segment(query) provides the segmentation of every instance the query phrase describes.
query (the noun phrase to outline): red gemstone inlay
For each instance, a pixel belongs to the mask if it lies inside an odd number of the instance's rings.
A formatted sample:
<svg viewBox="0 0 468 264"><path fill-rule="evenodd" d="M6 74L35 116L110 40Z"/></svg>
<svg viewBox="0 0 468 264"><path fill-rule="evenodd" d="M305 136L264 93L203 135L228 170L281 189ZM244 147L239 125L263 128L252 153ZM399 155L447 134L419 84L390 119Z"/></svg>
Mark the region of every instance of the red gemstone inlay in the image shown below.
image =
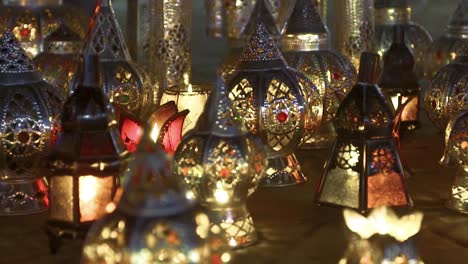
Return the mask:
<svg viewBox="0 0 468 264"><path fill-rule="evenodd" d="M333 74L333 78L336 80L339 80L341 76L339 73L334 72Z"/></svg>
<svg viewBox="0 0 468 264"><path fill-rule="evenodd" d="M276 119L280 122L286 122L289 116L288 115L286 112L281 112L276 115Z"/></svg>
<svg viewBox="0 0 468 264"><path fill-rule="evenodd" d="M24 28L20 30L20 35L24 37L25 37L29 36L30 32L30 30L26 28Z"/></svg>

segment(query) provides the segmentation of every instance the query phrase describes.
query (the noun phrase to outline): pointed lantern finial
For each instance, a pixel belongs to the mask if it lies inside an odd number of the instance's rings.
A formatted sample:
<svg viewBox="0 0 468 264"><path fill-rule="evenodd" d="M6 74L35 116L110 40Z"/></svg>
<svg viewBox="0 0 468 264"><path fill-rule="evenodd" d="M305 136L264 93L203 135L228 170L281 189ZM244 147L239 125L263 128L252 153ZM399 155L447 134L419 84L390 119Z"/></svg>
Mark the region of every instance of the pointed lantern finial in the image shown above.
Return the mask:
<svg viewBox="0 0 468 264"><path fill-rule="evenodd" d="M256 31L258 23L263 23L268 30L271 35L275 40L281 35L277 27L275 20L272 15L270 11L266 5L265 0L258 0L255 5L249 20L243 33L247 41Z"/></svg>
<svg viewBox="0 0 468 264"><path fill-rule="evenodd" d="M19 74L28 73L32 74L34 79L40 80L40 77L35 66L24 50L19 42L16 38L11 30L7 30L0 38L0 75L9 74ZM1 79L0 83L5 84L5 82L9 82L10 78L6 77Z"/></svg>

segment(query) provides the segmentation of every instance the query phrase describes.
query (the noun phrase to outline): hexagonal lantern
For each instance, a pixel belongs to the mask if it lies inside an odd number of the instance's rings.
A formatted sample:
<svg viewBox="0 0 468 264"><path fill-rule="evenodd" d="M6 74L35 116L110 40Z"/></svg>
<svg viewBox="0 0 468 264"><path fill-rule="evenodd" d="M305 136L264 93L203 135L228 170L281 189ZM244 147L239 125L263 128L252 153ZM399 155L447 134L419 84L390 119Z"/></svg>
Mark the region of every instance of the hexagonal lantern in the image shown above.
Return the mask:
<svg viewBox="0 0 468 264"><path fill-rule="evenodd" d="M282 38L282 49L286 60L289 65L304 74L317 88L324 106L322 122L316 132L307 128L300 147L305 149L314 148L325 148L331 146L336 136L335 130L332 122L336 112L340 103L351 89L357 79L356 70L349 60L339 54L334 52L329 49L329 34L313 4L310 0L297 0L292 14L287 24L285 32ZM306 96L307 104L315 104L315 98Z"/></svg>

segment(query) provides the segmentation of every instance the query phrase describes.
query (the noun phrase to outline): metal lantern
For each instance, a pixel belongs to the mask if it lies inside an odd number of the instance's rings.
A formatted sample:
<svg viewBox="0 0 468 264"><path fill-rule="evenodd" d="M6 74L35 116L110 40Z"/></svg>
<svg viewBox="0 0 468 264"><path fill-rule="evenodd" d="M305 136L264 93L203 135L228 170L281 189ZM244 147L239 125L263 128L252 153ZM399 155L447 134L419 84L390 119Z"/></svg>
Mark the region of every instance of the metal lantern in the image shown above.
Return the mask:
<svg viewBox="0 0 468 264"><path fill-rule="evenodd" d="M354 208L362 211L381 206L408 206L412 205L404 180L402 168L395 139L392 137L393 117L391 110L381 91L375 83L378 69L379 55L365 52L361 58L358 82L344 100L337 112L335 124L338 136L329 159L326 164L324 173L316 196L318 204L324 204Z"/></svg>
<svg viewBox="0 0 468 264"><path fill-rule="evenodd" d="M89 32L83 50L83 54L88 55L96 55L99 57L101 78L103 85L104 93L109 97L111 102L116 106L140 117L143 117L150 110L157 98L157 91L150 86L149 81L145 73L140 70L133 64L124 40L122 33L115 16L111 4L111 0L98 0L96 4L96 8L90 23ZM76 88L76 82L72 85Z"/></svg>
<svg viewBox="0 0 468 264"><path fill-rule="evenodd" d="M434 40L432 44L426 52L426 57L424 61L425 70L424 71L427 79L432 78L437 71L443 66L448 64L455 59L457 55L456 52L457 47L462 44L468 42L468 0L460 0L458 7L452 15L446 31L444 35Z"/></svg>
<svg viewBox="0 0 468 264"><path fill-rule="evenodd" d="M193 197L190 191L186 190L181 179L170 173L169 159L159 146L152 140L150 130L146 130L145 134L136 154L126 173L127 182L123 195L114 212L95 223L88 234L83 250L82 263L208 263L211 259L210 245L208 244L209 226L209 220L207 216L194 210L194 200L186 197Z"/></svg>
<svg viewBox="0 0 468 264"><path fill-rule="evenodd" d="M206 23L207 27L207 32L208 36L215 38L221 38L225 35L224 28L224 21L225 17L224 10L224 0L205 0L205 5L207 21Z"/></svg>
<svg viewBox="0 0 468 264"><path fill-rule="evenodd" d="M132 57L135 61L145 72L149 72L149 67L151 59L150 56L150 21L152 14L151 3L154 0L127 0L126 35L127 44Z"/></svg>
<svg viewBox="0 0 468 264"><path fill-rule="evenodd" d="M49 203L47 196L47 185L43 178L48 174L45 159L54 140L54 136L58 128L57 119L64 96L60 91L44 81L14 35L9 29L0 39L0 96L1 100L0 129L0 141L2 147L0 151L0 215L7 215L28 214L40 212L47 210Z"/></svg>
<svg viewBox="0 0 468 264"><path fill-rule="evenodd" d="M260 22L255 33L251 38L240 61L237 69L229 83L229 97L233 103L233 107L238 116L252 133L260 136L266 145L268 163L267 176L262 186L277 186L292 185L305 182L306 178L301 171L300 166L294 154L294 149L299 143L304 133L306 120L306 103L300 85L297 73L288 67L282 55L275 44L264 24Z"/></svg>
<svg viewBox="0 0 468 264"><path fill-rule="evenodd" d="M340 103L351 89L357 78L356 70L349 60L329 49L329 34L318 13L310 0L297 0L294 10L287 24L287 26L282 38L282 48L285 58L289 65L304 74L317 88L324 106L322 121L317 131L307 130L302 141L301 148L322 148L330 146L333 142L336 135L332 122L336 112ZM305 98L309 104L314 102L313 98Z"/></svg>
<svg viewBox="0 0 468 264"><path fill-rule="evenodd" d="M72 31L69 27L62 23L57 29L44 39L44 52L35 57L33 61L37 65L38 69L42 74L45 80L59 89L63 90L65 94L69 94L70 90L70 85L78 66L78 57L82 44L82 40L79 35Z"/></svg>
<svg viewBox="0 0 468 264"><path fill-rule="evenodd" d="M47 225L47 233L49 237L51 253L55 253L59 248L63 238L72 238L83 237L92 223L106 214L106 205L113 201L114 195L118 186L118 177L123 167L127 153L120 139L110 104L99 86L99 65L97 56L88 55L84 57L80 83L72 95L65 103L62 114L62 128L57 141L53 147L49 160L53 174L49 177L50 189L50 207Z"/></svg>
<svg viewBox="0 0 468 264"><path fill-rule="evenodd" d="M400 131L407 130L413 130L420 127L419 118L419 91L420 91L417 77L414 70L415 61L409 48L407 47L405 39L406 28L400 25L395 25L393 31L393 42L389 49L385 54L383 58L384 63L383 71L379 85L384 93L392 104L394 109L400 114Z"/></svg>
<svg viewBox="0 0 468 264"><path fill-rule="evenodd" d="M266 159L263 150L263 146L259 140L249 133L243 124L234 120L234 116L224 83L219 79L216 89L210 98L206 106L204 115L200 118L196 130L185 137L176 152L173 167L174 173L181 176L194 192L202 205L206 207L211 219L211 230L221 229L231 247L240 247L249 245L254 242L257 238L252 219L246 207L246 202L248 195L252 194L265 176Z"/></svg>
<svg viewBox="0 0 468 264"><path fill-rule="evenodd" d="M452 185L451 190L447 204L447 207L463 213L468 213L468 107L465 107L463 111L453 117L447 126L446 135L446 146L444 156L441 161L442 164L448 164L453 163L458 165L458 169L456 174L454 183Z"/></svg>
<svg viewBox="0 0 468 264"><path fill-rule="evenodd" d="M429 117L434 125L441 130L445 129L449 120L457 113L462 110L463 106L468 104L468 42L466 42L456 50L457 57L453 62L441 68L433 78L429 87L425 92L424 97L424 105Z"/></svg>
<svg viewBox="0 0 468 264"><path fill-rule="evenodd" d="M0 32L3 32L2 27L11 28L15 36L20 42L22 46L30 57L34 57L44 51L44 39L58 27L60 23L64 23L82 38L84 37L87 24L87 17L78 10L74 10L74 12L69 12L68 8L62 5L63 0L2 0L3 6L0 12Z"/></svg>
<svg viewBox="0 0 468 264"><path fill-rule="evenodd" d="M407 46L411 51L414 57L416 67L415 70L418 77L423 77L423 60L426 54L425 53L431 44L432 42L432 38L425 28L411 20L411 8L409 5L408 0L375 0L375 45L374 49L382 56L391 46L393 37L393 27L396 25L402 26L406 36L405 42Z"/></svg>
<svg viewBox="0 0 468 264"><path fill-rule="evenodd" d="M374 29L373 0L342 0L338 1L334 1L333 10L334 17L340 18L340 23L336 23L336 32L333 47L342 54L349 58L356 68L359 68L359 60L360 54L364 51L369 51L373 49Z"/></svg>

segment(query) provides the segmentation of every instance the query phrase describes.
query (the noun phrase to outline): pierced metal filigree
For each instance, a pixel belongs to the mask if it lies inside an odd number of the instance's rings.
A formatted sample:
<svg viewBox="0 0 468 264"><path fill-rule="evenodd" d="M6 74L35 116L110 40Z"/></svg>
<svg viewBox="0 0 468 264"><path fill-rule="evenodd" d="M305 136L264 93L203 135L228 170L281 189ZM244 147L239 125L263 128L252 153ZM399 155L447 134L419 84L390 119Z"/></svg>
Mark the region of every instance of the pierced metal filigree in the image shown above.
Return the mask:
<svg viewBox="0 0 468 264"><path fill-rule="evenodd" d="M36 72L36 69L32 62L24 52L22 49L17 46L18 42L14 35L12 31L8 30L3 35L0 40L0 73L29 73Z"/></svg>

